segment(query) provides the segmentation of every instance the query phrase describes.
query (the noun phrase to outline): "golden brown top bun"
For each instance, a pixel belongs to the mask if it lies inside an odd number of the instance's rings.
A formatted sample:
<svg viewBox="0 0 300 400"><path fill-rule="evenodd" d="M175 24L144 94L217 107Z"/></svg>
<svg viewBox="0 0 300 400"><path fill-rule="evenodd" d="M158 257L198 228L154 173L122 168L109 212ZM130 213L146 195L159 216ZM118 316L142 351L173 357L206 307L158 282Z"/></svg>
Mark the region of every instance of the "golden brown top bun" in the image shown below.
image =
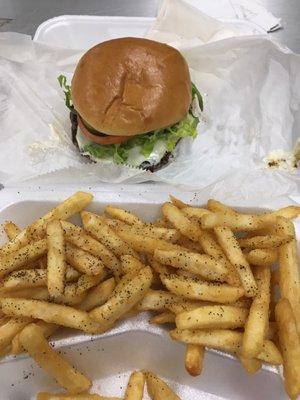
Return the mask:
<svg viewBox="0 0 300 400"><path fill-rule="evenodd" d="M141 38L122 38L104 42L94 47L84 54L77 66L72 81L72 98L75 108L83 119L95 129L106 134L128 136L139 134L166 127L179 121L187 115L191 100L191 83L187 63L181 54L175 49L165 44Z"/></svg>

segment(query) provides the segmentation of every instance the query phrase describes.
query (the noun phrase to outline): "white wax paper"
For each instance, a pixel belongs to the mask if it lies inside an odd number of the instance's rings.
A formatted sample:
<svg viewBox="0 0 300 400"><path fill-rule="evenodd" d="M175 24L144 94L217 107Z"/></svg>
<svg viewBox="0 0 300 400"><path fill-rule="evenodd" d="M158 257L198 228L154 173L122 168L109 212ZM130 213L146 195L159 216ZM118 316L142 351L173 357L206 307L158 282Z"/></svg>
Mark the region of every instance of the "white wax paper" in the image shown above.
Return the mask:
<svg viewBox="0 0 300 400"><path fill-rule="evenodd" d="M200 134L194 142L182 141L175 159L164 168L154 173L113 165L102 164L96 165L87 163L78 153L70 139L70 123L62 92L56 78L61 72L70 78L81 53L77 51L51 48L31 41L28 36L5 33L0 35L0 129L1 141L0 164L0 182L8 186L29 182L50 183L70 183L83 184L104 182L115 183L137 183L152 180L204 191L212 195L231 198L264 198L299 194L299 171L293 173L266 169L262 159L273 150L278 149L290 152L299 134L300 122L300 57L273 42L266 36L246 36L233 37L229 27L178 1L163 4L163 11L150 34L163 41L168 37L168 41L179 47L189 63L193 80L205 97L204 121L199 128Z"/></svg>

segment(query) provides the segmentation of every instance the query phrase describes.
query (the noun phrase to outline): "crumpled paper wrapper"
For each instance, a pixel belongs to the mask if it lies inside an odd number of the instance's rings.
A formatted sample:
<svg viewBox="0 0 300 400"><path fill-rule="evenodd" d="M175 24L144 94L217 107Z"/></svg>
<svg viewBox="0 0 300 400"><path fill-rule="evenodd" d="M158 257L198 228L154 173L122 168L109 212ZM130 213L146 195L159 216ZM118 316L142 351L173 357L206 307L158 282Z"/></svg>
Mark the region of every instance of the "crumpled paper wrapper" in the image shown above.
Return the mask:
<svg viewBox="0 0 300 400"><path fill-rule="evenodd" d="M102 164L98 165L87 163L71 142L69 118L62 91L57 82L57 76L62 73L70 79L82 52L68 49L56 49L34 42L26 35L6 33L0 35L0 133L1 137L0 182L7 186L25 183L48 184L59 183L95 184L100 182L119 183L161 182L207 192L228 199L295 195L299 194L299 171L291 173L283 171L266 169L263 159L273 149L291 150L299 134L300 128L299 96L300 90L300 58L264 35L235 37L229 26L206 16L189 5L174 0L163 3L161 13L148 36L157 40L166 41L179 47L189 63L192 79L205 97L205 109L199 135L192 143L188 139L180 144L176 158L164 168L154 174L122 166Z"/></svg>

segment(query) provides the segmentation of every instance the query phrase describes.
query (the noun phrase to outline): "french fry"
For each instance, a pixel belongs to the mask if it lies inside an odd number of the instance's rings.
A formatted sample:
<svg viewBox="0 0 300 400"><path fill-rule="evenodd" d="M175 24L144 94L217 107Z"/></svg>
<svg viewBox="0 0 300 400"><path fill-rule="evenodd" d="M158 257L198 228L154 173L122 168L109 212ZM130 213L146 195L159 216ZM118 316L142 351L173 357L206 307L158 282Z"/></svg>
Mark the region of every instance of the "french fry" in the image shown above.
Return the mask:
<svg viewBox="0 0 300 400"><path fill-rule="evenodd" d="M132 213L121 208L118 208L109 205L105 207L105 212L113 218L115 218L129 225L142 225L144 224L142 220L140 220L137 216Z"/></svg>
<svg viewBox="0 0 300 400"><path fill-rule="evenodd" d="M146 371L144 372L145 376L147 385L147 389L148 393L152 400L180 400L180 399L171 389L167 384L151 372Z"/></svg>
<svg viewBox="0 0 300 400"><path fill-rule="evenodd" d="M194 310L186 312L181 313L176 316L176 324L177 328L182 330L187 329L232 329L239 328L244 326L248 316L249 310L241 308L225 305L213 305L211 306L202 306Z"/></svg>
<svg viewBox="0 0 300 400"><path fill-rule="evenodd" d="M142 299L150 287L152 280L152 273L150 267L145 267L130 281L120 289L115 291L107 302L103 305L94 309L89 313L90 317L99 323L104 326L110 326L118 319L127 312Z"/></svg>
<svg viewBox="0 0 300 400"><path fill-rule="evenodd" d="M4 225L4 230L9 240L13 240L21 231L21 229L14 223L10 221L6 221Z"/></svg>
<svg viewBox="0 0 300 400"><path fill-rule="evenodd" d="M268 228L271 224L276 222L276 216L264 215L261 216L257 215L234 213L235 214L224 212L225 213L217 212L213 213L206 214L201 217L201 227L204 229L212 229L216 227L222 226L230 228L233 231L256 231L262 229Z"/></svg>
<svg viewBox="0 0 300 400"><path fill-rule="evenodd" d="M278 259L278 250L269 248L270 249L255 249L250 251L249 253L245 254L246 260L247 260L249 264L254 265L265 266L269 266L275 263Z"/></svg>
<svg viewBox="0 0 300 400"><path fill-rule="evenodd" d="M283 355L283 373L285 381L285 387L288 394L291 399L296 399L300 392L300 342L299 331L297 331L296 321L294 316L293 311L288 299L282 298L276 306L275 311L276 321L278 325L279 340Z"/></svg>
<svg viewBox="0 0 300 400"><path fill-rule="evenodd" d="M162 207L162 212L165 218L167 218L176 229L183 235L189 238L194 241L198 242L201 235L201 231L198 224L192 220L186 217L181 210L171 203L164 203Z"/></svg>
<svg viewBox="0 0 300 400"><path fill-rule="evenodd" d="M44 300L48 300L49 296L48 291L46 287L38 287L34 288L27 288L19 289L7 292L3 291L0 294L0 299L3 298L7 297L8 295L12 298L23 298L27 299Z"/></svg>
<svg viewBox="0 0 300 400"><path fill-rule="evenodd" d="M275 211L270 214L279 217L283 217L287 219L292 219L296 218L300 216L300 206L289 206L282 208Z"/></svg>
<svg viewBox="0 0 300 400"><path fill-rule="evenodd" d="M0 351L4 350L7 346L11 344L11 342L15 335L19 333L27 324L31 322L31 318L9 318L4 324L0 326Z"/></svg>
<svg viewBox="0 0 300 400"><path fill-rule="evenodd" d="M235 287L225 284L221 284L206 282L200 280L195 278L187 278L172 274L167 275L161 275L161 279L163 283L168 289L168 290L177 295L188 299L210 301L218 303L228 303L236 301L238 298L242 297L245 293L242 288Z"/></svg>
<svg viewBox="0 0 300 400"><path fill-rule="evenodd" d="M83 192L78 192L73 195L60 204L48 213L34 222L26 228L19 233L14 239L5 245L0 249L0 256L7 254L17 251L22 247L28 245L30 241L34 238L39 237L44 235L45 228L48 222L52 220L65 220L69 218L73 215L81 211L92 201L93 197L91 194Z"/></svg>
<svg viewBox="0 0 300 400"><path fill-rule="evenodd" d="M293 239L293 235L282 235L268 234L270 235L260 236L255 236L247 238L244 238L238 239L239 244L241 248L254 249L263 249L276 248L281 246L282 245L287 243Z"/></svg>
<svg viewBox="0 0 300 400"><path fill-rule="evenodd" d="M59 326L54 324L50 324L43 321L36 321L34 324L38 326L41 330L44 337L46 338L50 337L53 333L59 329ZM17 355L25 351L20 341L20 338L21 330L13 339L11 343L11 352L13 355Z"/></svg>
<svg viewBox="0 0 300 400"><path fill-rule="evenodd" d="M149 323L152 324L162 324L171 323L175 323L175 314L174 314L171 312L163 312L150 318Z"/></svg>
<svg viewBox="0 0 300 400"><path fill-rule="evenodd" d="M199 242L195 242L188 238L182 235L181 234L178 240L177 239L177 244L193 252L199 253L200 254L205 252Z"/></svg>
<svg viewBox="0 0 300 400"><path fill-rule="evenodd" d="M46 234L48 250L47 255L47 286L50 297L57 298L63 293L65 284L66 263L65 250L65 244L63 230L60 221L54 220L48 223L46 227Z"/></svg>
<svg viewBox="0 0 300 400"><path fill-rule="evenodd" d="M123 274L127 274L130 273L133 275L137 274L140 270L142 268L146 266L141 262L141 261L130 255L125 255L120 257L121 261L122 269Z"/></svg>
<svg viewBox="0 0 300 400"><path fill-rule="evenodd" d="M147 311L151 310L155 311L159 311L168 309L169 305L176 303L185 302L185 300L174 294L161 290L155 290L149 289L143 299L138 303L137 307L139 311Z"/></svg>
<svg viewBox="0 0 300 400"><path fill-rule="evenodd" d="M155 226L158 227L169 228L170 226L169 220L168 222L164 217L158 219L152 223L154 227Z"/></svg>
<svg viewBox="0 0 300 400"><path fill-rule="evenodd" d="M144 391L145 380L145 376L142 372L136 371L131 374L126 390L124 400L142 400Z"/></svg>
<svg viewBox="0 0 300 400"><path fill-rule="evenodd" d="M258 354L262 351L265 335L269 317L270 293L270 268L267 266L263 267L261 266L255 268L255 277L258 288L258 292L251 305L247 321L245 325L242 348L242 356L249 359L256 358Z"/></svg>
<svg viewBox="0 0 300 400"><path fill-rule="evenodd" d="M103 305L109 298L112 294L115 287L115 280L114 278L110 278L96 286L89 291L87 295L84 299L80 304L79 308L85 311L89 311L96 307Z"/></svg>
<svg viewBox="0 0 300 400"><path fill-rule="evenodd" d="M175 244L162 240L151 237L143 236L141 241L141 235L140 235L128 230L119 230L118 235L137 252L144 253L152 255L156 249L173 250L182 249L181 247Z"/></svg>
<svg viewBox="0 0 300 400"><path fill-rule="evenodd" d="M198 376L201 374L203 367L203 362L205 350L205 347L198 345L191 344L187 344L186 346L185 359L185 368L190 375L193 376Z"/></svg>
<svg viewBox="0 0 300 400"><path fill-rule="evenodd" d="M236 215L237 213L235 210L228 206L224 204L219 201L213 199L209 199L207 202L207 209L213 212L220 212L225 213L229 215Z"/></svg>
<svg viewBox="0 0 300 400"><path fill-rule="evenodd" d="M115 233L113 229L112 229L105 223L105 219L95 214L83 211L81 214L81 216L84 227L93 237L101 242L118 256L127 255L131 255L137 258L139 258L135 251Z"/></svg>
<svg viewBox="0 0 300 400"><path fill-rule="evenodd" d="M103 273L104 269L104 265L100 259L89 253L68 243L66 245L66 259L71 266L80 272L85 274L92 275L98 275Z"/></svg>
<svg viewBox="0 0 300 400"><path fill-rule="evenodd" d="M71 394L81 393L88 390L91 386L91 381L73 367L56 353L48 343L44 337L41 329L36 324L31 324L24 328L20 335L20 341L23 347L38 364L42 368L50 375L56 379L59 384Z"/></svg>
<svg viewBox="0 0 300 400"><path fill-rule="evenodd" d="M66 394L52 393L42 392L37 394L37 396L36 400L122 400L121 398L113 397L101 396L97 394L91 394L85 393L87 394L82 394L72 395Z"/></svg>
<svg viewBox="0 0 300 400"><path fill-rule="evenodd" d="M84 274L80 276L77 282L76 287L76 294L79 295L86 292L97 285L101 282L102 282L106 275L106 273L104 270L101 274L97 275L92 275Z"/></svg>
<svg viewBox="0 0 300 400"><path fill-rule="evenodd" d="M161 240L165 240L172 243L176 243L180 236L179 232L175 229L171 228L157 227L152 224L134 225L128 225L120 221L116 220L105 219L105 223L111 228L118 234L123 231L136 234L142 236L147 236L156 239Z"/></svg>
<svg viewBox="0 0 300 400"><path fill-rule="evenodd" d="M163 265L156 260L155 260L153 256L149 255L148 257L150 262L150 264L153 270L158 274L163 274L170 273L171 268L164 265Z"/></svg>
<svg viewBox="0 0 300 400"><path fill-rule="evenodd" d="M101 260L105 266L111 270L118 277L121 272L121 266L119 261L115 255L106 247L101 243L89 235L81 228L71 223L66 221L61 221L66 236L66 240L73 245L93 255Z"/></svg>
<svg viewBox="0 0 300 400"><path fill-rule="evenodd" d="M226 268L216 259L211 256L204 254L199 254L181 250L179 251L156 250L154 253L154 259L158 261L163 264L169 265L173 267L185 270L194 274L202 276L208 280L217 281L224 281L226 276L227 272Z"/></svg>
<svg viewBox="0 0 300 400"><path fill-rule="evenodd" d="M47 270L43 269L27 269L23 270L14 271L3 280L3 285L0 292L5 292L14 290L30 288L39 287L43 287L47 285ZM79 277L79 273L70 267L67 267L66 276L66 281L69 282Z"/></svg>
<svg viewBox="0 0 300 400"><path fill-rule="evenodd" d="M186 208L187 208L190 206L186 203L185 203L179 199L172 195L169 195L169 197L173 205L179 209Z"/></svg>
<svg viewBox="0 0 300 400"><path fill-rule="evenodd" d="M205 305L213 304L209 302L193 301L187 300L183 300L176 303L170 304L167 307L167 309L176 315L186 312L188 312L199 308Z"/></svg>
<svg viewBox="0 0 300 400"><path fill-rule="evenodd" d="M14 252L1 257L0 268L0 278L2 278L6 275L13 271L20 269L25 265L30 263L36 260L42 256L47 253L47 243L45 239L43 239L38 241L30 243Z"/></svg>
<svg viewBox="0 0 300 400"><path fill-rule="evenodd" d="M256 295L257 291L257 286L250 267L242 252L234 235L230 229L226 227L216 227L214 230L218 241L224 252L228 258L231 264L235 267L243 286L245 290L245 295L248 297L252 297Z"/></svg>
<svg viewBox="0 0 300 400"><path fill-rule="evenodd" d="M177 329L169 332L172 339L189 344L196 344L229 352L231 353L240 354L242 345L242 340L243 334L240 332L232 330L179 330ZM260 360L271 364L278 365L282 364L282 357L279 351L273 342L265 339L262 352L256 357Z"/></svg>
<svg viewBox="0 0 300 400"><path fill-rule="evenodd" d="M67 306L50 303L44 301L14 298L7 298L9 297L0 299L3 312L7 315L15 317L27 317L36 319L40 319L46 322L81 330L91 333L95 333L99 332L101 325L91 319L86 312Z"/></svg>
<svg viewBox="0 0 300 400"><path fill-rule="evenodd" d="M265 339L272 340L276 337L278 330L277 323L275 322L270 322L269 320L268 327L267 331L265 335Z"/></svg>
<svg viewBox="0 0 300 400"><path fill-rule="evenodd" d="M296 319L297 327L300 336L300 282L298 265L297 248L297 243L295 239L290 242L281 246L279 250L279 285L281 297L288 299L290 303L294 313Z"/></svg>
<svg viewBox="0 0 300 400"><path fill-rule="evenodd" d="M252 375L259 371L261 369L262 365L262 361L257 359L251 359L245 358L240 355L238 357L242 365L247 372L248 373Z"/></svg>
<svg viewBox="0 0 300 400"><path fill-rule="evenodd" d="M209 210L203 208L189 207L185 207L187 208L182 208L181 210L186 217L193 219L199 222L201 221L201 219L204 215L208 215L212 214L213 215Z"/></svg>

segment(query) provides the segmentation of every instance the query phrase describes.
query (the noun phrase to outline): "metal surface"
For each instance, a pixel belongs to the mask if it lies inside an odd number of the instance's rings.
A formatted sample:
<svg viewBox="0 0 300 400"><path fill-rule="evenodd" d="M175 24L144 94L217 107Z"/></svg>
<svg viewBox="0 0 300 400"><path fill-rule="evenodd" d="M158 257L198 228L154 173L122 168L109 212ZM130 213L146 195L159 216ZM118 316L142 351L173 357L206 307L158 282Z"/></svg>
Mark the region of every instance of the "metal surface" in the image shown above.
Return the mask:
<svg viewBox="0 0 300 400"><path fill-rule="evenodd" d="M66 0L0 0L0 31L14 31L33 35L38 25L45 20L55 16L67 14L108 15L131 16L155 16L159 0ZM271 12L275 15L282 18L282 24L284 28L271 34L295 52L300 53L300 0L261 0L260 2ZM6 18L9 20L3 22Z"/></svg>

